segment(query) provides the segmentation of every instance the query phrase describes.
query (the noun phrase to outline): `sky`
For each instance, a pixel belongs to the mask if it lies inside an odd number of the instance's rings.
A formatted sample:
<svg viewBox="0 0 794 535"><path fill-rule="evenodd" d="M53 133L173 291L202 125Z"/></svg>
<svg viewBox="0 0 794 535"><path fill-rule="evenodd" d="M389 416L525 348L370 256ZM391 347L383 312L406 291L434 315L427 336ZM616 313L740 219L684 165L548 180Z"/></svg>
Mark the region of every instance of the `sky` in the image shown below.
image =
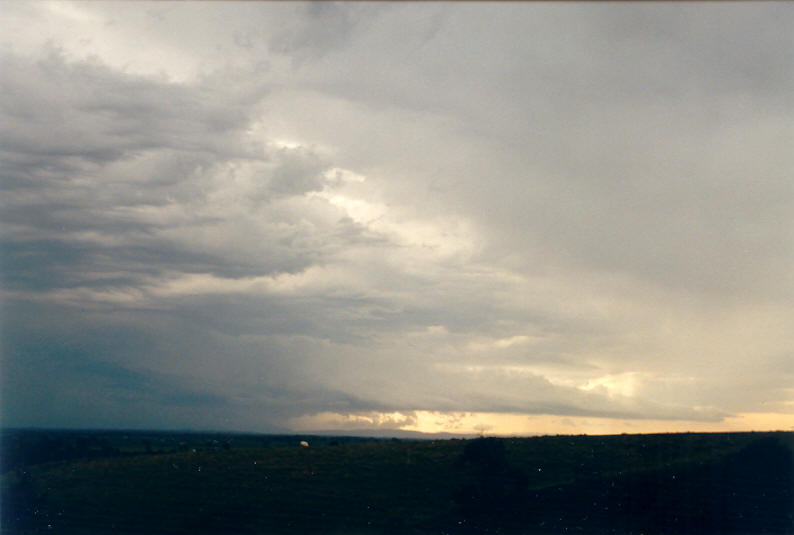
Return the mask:
<svg viewBox="0 0 794 535"><path fill-rule="evenodd" d="M3 426L233 430L263 432L432 432L498 434L545 434L794 429L794 7L785 3L502 3L50 2L8 2L0 19L0 342Z"/></svg>

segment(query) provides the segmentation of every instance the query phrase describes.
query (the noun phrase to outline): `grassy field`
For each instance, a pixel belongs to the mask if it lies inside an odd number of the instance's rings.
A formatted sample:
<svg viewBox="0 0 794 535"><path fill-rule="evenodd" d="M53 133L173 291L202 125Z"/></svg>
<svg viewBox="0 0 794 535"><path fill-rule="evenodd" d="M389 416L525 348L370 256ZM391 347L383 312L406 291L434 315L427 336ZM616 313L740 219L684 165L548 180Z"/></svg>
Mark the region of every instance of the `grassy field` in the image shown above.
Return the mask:
<svg viewBox="0 0 794 535"><path fill-rule="evenodd" d="M12 534L45 533L94 534L127 533L307 534L556 533L794 533L794 433L684 434L550 437L460 440L370 440L323 437L102 432L87 438L76 432L16 432L3 435L4 458L9 457L2 479L2 532ZM47 459L46 446L62 453L63 459ZM22 454L27 443L40 457ZM309 440L311 447L299 447L299 440Z"/></svg>

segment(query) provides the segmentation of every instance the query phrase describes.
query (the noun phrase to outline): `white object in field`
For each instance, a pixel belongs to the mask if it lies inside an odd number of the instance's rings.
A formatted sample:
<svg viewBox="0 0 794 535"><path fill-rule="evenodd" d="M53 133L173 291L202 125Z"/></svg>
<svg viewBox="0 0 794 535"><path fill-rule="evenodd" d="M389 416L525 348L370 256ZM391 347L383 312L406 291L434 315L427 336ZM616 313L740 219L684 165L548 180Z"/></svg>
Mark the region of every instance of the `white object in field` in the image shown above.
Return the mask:
<svg viewBox="0 0 794 535"><path fill-rule="evenodd" d="M300 441L300 446L304 447L308 447L309 445L307 441Z"/></svg>

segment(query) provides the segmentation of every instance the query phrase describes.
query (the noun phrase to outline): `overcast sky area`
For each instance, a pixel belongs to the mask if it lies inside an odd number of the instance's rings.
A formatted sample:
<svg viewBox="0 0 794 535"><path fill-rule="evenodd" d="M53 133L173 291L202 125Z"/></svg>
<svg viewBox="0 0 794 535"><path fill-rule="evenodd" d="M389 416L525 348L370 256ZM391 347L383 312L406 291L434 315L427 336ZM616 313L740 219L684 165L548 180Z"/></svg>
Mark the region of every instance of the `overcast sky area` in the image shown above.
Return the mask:
<svg viewBox="0 0 794 535"><path fill-rule="evenodd" d="M22 2L4 4L0 27L0 274L2 278L2 426L361 432L366 429L499 434L794 429L794 5L779 3L361 3Z"/></svg>

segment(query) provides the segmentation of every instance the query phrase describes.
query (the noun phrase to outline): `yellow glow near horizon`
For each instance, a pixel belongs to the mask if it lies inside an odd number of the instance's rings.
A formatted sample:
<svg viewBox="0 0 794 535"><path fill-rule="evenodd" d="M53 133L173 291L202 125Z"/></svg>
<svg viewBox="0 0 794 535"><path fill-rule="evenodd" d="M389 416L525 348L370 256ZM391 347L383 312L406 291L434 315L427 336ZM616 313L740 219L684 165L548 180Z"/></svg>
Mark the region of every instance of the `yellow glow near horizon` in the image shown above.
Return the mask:
<svg viewBox="0 0 794 535"><path fill-rule="evenodd" d="M489 413L461 413L452 417L448 414L424 411L416 411L416 425L400 427L402 429L428 433L447 432L466 434L473 433L482 433L492 435L571 434L600 434L689 432L794 430L794 414L768 413L743 413L718 421L664 420L652 419L625 419L552 415L540 414L536 415Z"/></svg>
<svg viewBox="0 0 794 535"><path fill-rule="evenodd" d="M587 434L594 435L627 433L631 434L693 432L794 431L794 414L778 413L743 413L714 422L706 421L642 419L625 419L537 414L459 412L421 411L403 411L391 413L368 412L360 414L343 414L328 412L296 418L290 421L290 426L296 431L327 430L348 431L352 432L375 428L432 433L503 435L526 435Z"/></svg>

